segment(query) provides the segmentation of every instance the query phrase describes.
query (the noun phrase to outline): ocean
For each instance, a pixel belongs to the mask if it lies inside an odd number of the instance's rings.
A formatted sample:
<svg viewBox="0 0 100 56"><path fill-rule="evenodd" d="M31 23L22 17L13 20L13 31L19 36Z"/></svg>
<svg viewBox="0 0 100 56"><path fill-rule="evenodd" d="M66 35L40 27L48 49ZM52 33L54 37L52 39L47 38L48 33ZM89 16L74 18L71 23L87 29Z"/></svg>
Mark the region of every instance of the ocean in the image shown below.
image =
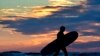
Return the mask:
<svg viewBox="0 0 100 56"><path fill-rule="evenodd" d="M100 53L68 53L68 56L100 56ZM27 55L30 56L42 56L39 54L35 54L37 55ZM60 54L57 56L64 56L64 54ZM47 55L50 56L54 56L52 55Z"/></svg>
<svg viewBox="0 0 100 56"><path fill-rule="evenodd" d="M31 52L25 53L17 51L11 51L7 52L2 52L1 51L0 56L43 56L39 53L37 53ZM100 52L81 52L83 53L77 52L68 52L68 56L100 56ZM62 52L57 55L59 56L64 56L64 52L63 54ZM49 55L46 56L53 56L53 54Z"/></svg>

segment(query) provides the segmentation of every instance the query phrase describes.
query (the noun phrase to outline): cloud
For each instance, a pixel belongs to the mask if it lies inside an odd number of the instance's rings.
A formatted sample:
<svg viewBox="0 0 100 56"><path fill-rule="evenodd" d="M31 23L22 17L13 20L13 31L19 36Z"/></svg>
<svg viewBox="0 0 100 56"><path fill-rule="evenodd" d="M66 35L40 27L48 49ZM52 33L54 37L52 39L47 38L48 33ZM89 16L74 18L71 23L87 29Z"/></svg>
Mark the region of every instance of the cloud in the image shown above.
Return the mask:
<svg viewBox="0 0 100 56"><path fill-rule="evenodd" d="M100 5L100 0L87 0L89 5Z"/></svg>
<svg viewBox="0 0 100 56"><path fill-rule="evenodd" d="M99 16L95 16L98 15L99 12L97 11L91 10L87 10L89 11L83 12L81 14L80 9L82 8L77 6L73 7L52 7L48 6L50 7L42 7L43 11L46 12L47 12L47 15L43 15L45 17L41 17L40 15L42 13L41 10L40 9L42 8L34 9L37 10L39 9L40 11L41 12L36 12L40 14L39 15L37 14L37 17L40 17L38 18L33 17L35 16L31 17L11 17L14 18L18 19L14 21L10 20L7 20L1 21L0 25L1 24L7 25L5 26L8 28L12 28L17 29L14 31L21 32L24 34L31 34L44 33L55 30L57 30L57 27L61 27L59 26L64 25L69 28L66 29L69 31L75 30L81 32L79 33L83 33L83 35L94 35L99 36L100 34L98 33L99 31L99 26L95 26L94 24L99 25L99 20ZM52 13L50 16L49 14L48 16L48 12ZM60 8L60 9L56 11L56 10L53 9L58 9L56 8ZM33 14L35 15L34 12ZM97 18L98 18L98 19L94 19Z"/></svg>
<svg viewBox="0 0 100 56"><path fill-rule="evenodd" d="M27 16L35 18L40 18L54 14L52 13L58 11L62 8L58 7L49 7L51 6L44 7L46 6L43 7L39 6L41 7L37 7L33 8L33 10L27 14L30 14L28 15Z"/></svg>
<svg viewBox="0 0 100 56"><path fill-rule="evenodd" d="M74 4L73 2L66 0L50 0L50 5L55 6L70 6Z"/></svg>
<svg viewBox="0 0 100 56"><path fill-rule="evenodd" d="M81 50L86 51L88 48L89 52L91 50L95 50L99 49L99 45L98 44L100 39L99 37L100 35L99 31L100 33L99 27L100 29L100 16L97 16L100 14L100 10L98 10L99 7L98 6L94 8L94 6L88 7L89 8L85 8L78 6L71 7L63 6L65 7L57 6L45 6L47 7L42 6L44 7L33 8L33 10L32 10L34 13L31 14L35 15L35 11L36 13L37 11L37 15L36 16L38 17L32 16L30 16L30 17L26 15L22 16L16 16L18 15L12 16L8 16L2 17L1 16L2 20L0 20L0 27L2 24L2 28L1 26L0 29L4 29L2 30L8 29L7 32L11 33L10 37L11 36L12 36L16 39L17 39L14 43L15 47L16 45L20 47L18 47L6 49L4 50L13 50L11 49L16 50L14 49L18 50L23 51L21 50L26 51L38 51L44 46L48 43L49 39L51 41L56 38L57 37L55 37L58 31L59 31L59 27L62 25L63 25L67 28L66 29L67 32L72 31L78 31L80 35L78 40L76 40L76 43L72 44L72 46L68 48L70 49ZM40 16L44 11L45 10L47 14L47 15L42 16ZM97 45L93 46L94 44L95 42ZM79 10L83 10L83 12L82 12ZM14 18L16 20L11 20ZM11 45L9 46L7 47L9 47L13 46ZM14 29L12 30L8 30L10 29ZM23 39L21 40L20 41L19 40L19 39ZM2 38L4 38L3 35ZM26 47L23 47L24 45ZM81 48L82 46L83 48L83 49ZM19 42L18 43L17 41L19 41ZM30 11L29 13L31 13ZM40 13L39 15L38 13ZM13 35L12 33L13 31ZM6 37L8 37L7 35ZM17 42L16 44L15 42ZM21 46L22 44L23 46ZM21 42L21 45L20 44ZM31 45L32 44L34 45Z"/></svg>
<svg viewBox="0 0 100 56"><path fill-rule="evenodd" d="M91 41L93 42L83 43L75 43L69 46L69 50L71 48L75 50L73 51L82 50L79 52L85 52L83 51L88 52L100 52L99 48L100 50L100 44L99 46L100 41ZM86 50L88 51L85 51Z"/></svg>

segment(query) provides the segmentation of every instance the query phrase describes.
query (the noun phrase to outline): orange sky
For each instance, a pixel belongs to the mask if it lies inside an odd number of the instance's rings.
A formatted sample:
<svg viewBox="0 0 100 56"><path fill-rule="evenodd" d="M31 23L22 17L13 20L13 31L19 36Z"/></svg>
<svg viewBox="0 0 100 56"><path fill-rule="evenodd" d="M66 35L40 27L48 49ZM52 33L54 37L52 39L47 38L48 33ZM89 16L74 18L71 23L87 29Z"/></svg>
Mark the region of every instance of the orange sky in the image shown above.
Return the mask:
<svg viewBox="0 0 100 56"><path fill-rule="evenodd" d="M56 39L56 35L58 31L58 30L48 32L48 33L35 34L31 35L24 35L18 32L13 31L9 29L5 30L4 28L0 30L0 33L2 33L0 36L0 46L1 50L0 51L4 51L15 50L29 52L24 50L26 49L23 48L27 48L30 49L27 47L31 47L33 49L29 51L39 52L42 48L55 39ZM74 42L79 43L86 43L94 41L100 41L100 40L99 36L81 36L81 32L79 38ZM38 49L39 50L36 49L37 47ZM87 29L86 31L88 31ZM65 33L67 33L66 31ZM70 47L69 48L70 50Z"/></svg>

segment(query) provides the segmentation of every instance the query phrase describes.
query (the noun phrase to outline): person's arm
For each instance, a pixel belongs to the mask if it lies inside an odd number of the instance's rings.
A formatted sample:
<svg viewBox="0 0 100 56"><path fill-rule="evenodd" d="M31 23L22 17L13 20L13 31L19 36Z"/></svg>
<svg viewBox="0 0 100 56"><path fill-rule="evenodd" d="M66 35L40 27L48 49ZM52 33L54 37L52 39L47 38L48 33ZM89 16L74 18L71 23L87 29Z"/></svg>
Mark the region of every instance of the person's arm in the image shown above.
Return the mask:
<svg viewBox="0 0 100 56"><path fill-rule="evenodd" d="M59 33L61 32L58 32L57 35L57 40L59 37Z"/></svg>

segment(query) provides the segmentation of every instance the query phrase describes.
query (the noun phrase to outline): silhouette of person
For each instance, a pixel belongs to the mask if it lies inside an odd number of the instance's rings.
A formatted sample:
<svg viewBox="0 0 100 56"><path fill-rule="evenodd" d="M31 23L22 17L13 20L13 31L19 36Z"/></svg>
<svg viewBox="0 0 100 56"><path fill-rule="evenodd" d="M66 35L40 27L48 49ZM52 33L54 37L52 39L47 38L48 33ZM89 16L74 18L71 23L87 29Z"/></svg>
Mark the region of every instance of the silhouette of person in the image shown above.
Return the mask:
<svg viewBox="0 0 100 56"><path fill-rule="evenodd" d="M65 56L69 56L68 55L67 51L65 47L74 42L78 37L78 32L76 31L72 31L66 34L64 34L65 28L66 27L62 26L61 25L60 30L57 34L57 39L48 44L48 45L41 50L41 52L42 56L45 56L53 53L55 55L53 56L57 56L59 53L61 49L63 51Z"/></svg>
<svg viewBox="0 0 100 56"><path fill-rule="evenodd" d="M63 40L64 36L65 27L63 25L62 27L61 25L60 30L57 35L57 39L59 43L59 45L60 43L62 47L62 45L60 41ZM58 50L54 53L54 56L57 56L59 53L61 49L63 51L65 56L68 56L67 51L65 47L62 48Z"/></svg>

